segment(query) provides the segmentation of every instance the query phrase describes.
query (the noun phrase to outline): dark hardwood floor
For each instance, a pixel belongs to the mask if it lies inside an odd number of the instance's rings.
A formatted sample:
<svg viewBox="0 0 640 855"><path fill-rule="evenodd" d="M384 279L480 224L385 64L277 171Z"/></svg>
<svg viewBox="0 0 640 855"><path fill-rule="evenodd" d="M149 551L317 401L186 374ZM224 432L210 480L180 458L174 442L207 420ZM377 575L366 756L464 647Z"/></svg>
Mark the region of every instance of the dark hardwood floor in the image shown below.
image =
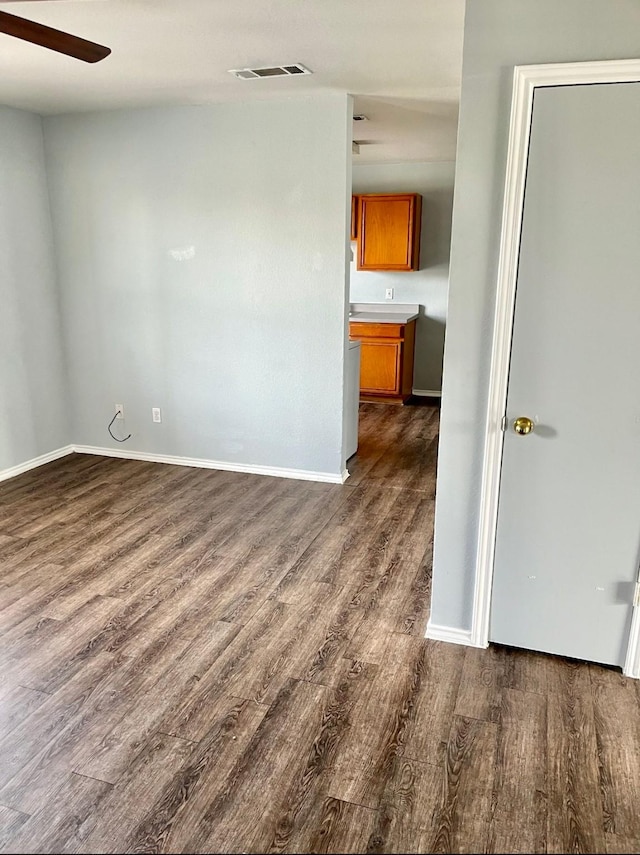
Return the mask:
<svg viewBox="0 0 640 855"><path fill-rule="evenodd" d="M0 485L0 851L17 852L330 852L640 852L640 725L638 685L612 670L507 648L472 649L423 640L429 601L438 411L434 406L362 406L360 451L346 486L338 486L74 455Z"/></svg>

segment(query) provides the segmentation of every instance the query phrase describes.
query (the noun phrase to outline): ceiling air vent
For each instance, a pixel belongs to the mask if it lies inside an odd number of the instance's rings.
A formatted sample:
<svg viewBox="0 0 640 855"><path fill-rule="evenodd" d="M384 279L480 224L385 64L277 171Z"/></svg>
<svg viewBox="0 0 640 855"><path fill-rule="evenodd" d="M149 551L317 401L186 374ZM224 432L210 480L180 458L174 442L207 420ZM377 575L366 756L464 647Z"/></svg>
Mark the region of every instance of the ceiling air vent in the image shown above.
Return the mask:
<svg viewBox="0 0 640 855"><path fill-rule="evenodd" d="M256 68L232 69L228 71L239 79L251 79L301 75L308 75L313 73L310 69L299 63L291 64Z"/></svg>

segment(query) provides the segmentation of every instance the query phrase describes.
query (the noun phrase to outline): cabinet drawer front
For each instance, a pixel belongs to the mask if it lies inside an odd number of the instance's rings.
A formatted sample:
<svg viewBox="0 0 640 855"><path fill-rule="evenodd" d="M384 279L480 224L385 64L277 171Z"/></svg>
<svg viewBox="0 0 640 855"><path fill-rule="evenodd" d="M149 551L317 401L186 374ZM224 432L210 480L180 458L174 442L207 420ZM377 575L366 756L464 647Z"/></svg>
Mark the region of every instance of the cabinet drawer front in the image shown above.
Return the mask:
<svg viewBox="0 0 640 855"><path fill-rule="evenodd" d="M361 348L361 360L360 383L361 392L382 393L398 393L400 384L401 347L399 343L386 342L382 341L374 342L363 341Z"/></svg>
<svg viewBox="0 0 640 855"><path fill-rule="evenodd" d="M380 338L393 338L399 340L404 338L405 324L384 323L350 322L349 327L349 334L351 339Z"/></svg>

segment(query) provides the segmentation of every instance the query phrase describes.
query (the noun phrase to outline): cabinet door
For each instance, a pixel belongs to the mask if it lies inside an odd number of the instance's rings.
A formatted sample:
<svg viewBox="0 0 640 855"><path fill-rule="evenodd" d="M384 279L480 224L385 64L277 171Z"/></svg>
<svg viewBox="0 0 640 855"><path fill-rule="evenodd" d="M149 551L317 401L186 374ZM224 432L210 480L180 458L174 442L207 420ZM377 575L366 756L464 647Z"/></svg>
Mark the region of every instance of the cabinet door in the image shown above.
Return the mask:
<svg viewBox="0 0 640 855"><path fill-rule="evenodd" d="M359 197L358 262L358 270L403 270L408 271L419 268L419 255L421 198L418 194L388 195L364 195Z"/></svg>
<svg viewBox="0 0 640 855"><path fill-rule="evenodd" d="M361 358L360 385L361 393L371 393L398 394L400 390L401 366L401 342L393 341L373 341L361 340Z"/></svg>
<svg viewBox="0 0 640 855"><path fill-rule="evenodd" d="M358 195L352 195L351 208L351 216L350 237L351 241L355 241L357 239L358 229L359 200Z"/></svg>

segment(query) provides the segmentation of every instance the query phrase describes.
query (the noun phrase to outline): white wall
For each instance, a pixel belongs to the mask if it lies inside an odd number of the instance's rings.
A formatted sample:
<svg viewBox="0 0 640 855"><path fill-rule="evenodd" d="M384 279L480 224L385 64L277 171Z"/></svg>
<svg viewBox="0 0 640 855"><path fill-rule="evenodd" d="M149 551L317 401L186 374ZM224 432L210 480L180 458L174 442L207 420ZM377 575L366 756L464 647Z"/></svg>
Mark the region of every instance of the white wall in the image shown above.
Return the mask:
<svg viewBox="0 0 640 855"><path fill-rule="evenodd" d="M70 443L66 387L48 198L43 155L42 123L39 116L0 106L0 472Z"/></svg>
<svg viewBox="0 0 640 855"><path fill-rule="evenodd" d="M352 302L385 302L385 289L394 287L394 302L420 304L422 308L418 319L413 384L415 390L436 391L441 390L442 364L447 313L449 261L455 163L447 162L412 163L361 165L353 164L353 193L398 192L415 192L423 195L420 270L413 272L385 272L357 271L355 258L356 250L353 243L354 259L351 263L350 282L350 298Z"/></svg>
<svg viewBox="0 0 640 855"><path fill-rule="evenodd" d="M345 94L283 101L123 111L51 117L44 120L47 159L72 397L74 442L81 445L119 447L106 432L115 402L124 404L126 419L116 426L134 435L122 448L144 452L336 474L343 470L342 406L346 316L347 217L350 197L351 101ZM163 423L151 423L151 406L162 407Z"/></svg>
<svg viewBox="0 0 640 855"><path fill-rule="evenodd" d="M640 56L640 4L626 0L524 0L476 0L467 4L465 31L462 96L456 166L448 322L445 352L436 514L433 587L431 619L434 624L463 629L471 627L482 462L500 232L513 66L523 64L631 58Z"/></svg>

